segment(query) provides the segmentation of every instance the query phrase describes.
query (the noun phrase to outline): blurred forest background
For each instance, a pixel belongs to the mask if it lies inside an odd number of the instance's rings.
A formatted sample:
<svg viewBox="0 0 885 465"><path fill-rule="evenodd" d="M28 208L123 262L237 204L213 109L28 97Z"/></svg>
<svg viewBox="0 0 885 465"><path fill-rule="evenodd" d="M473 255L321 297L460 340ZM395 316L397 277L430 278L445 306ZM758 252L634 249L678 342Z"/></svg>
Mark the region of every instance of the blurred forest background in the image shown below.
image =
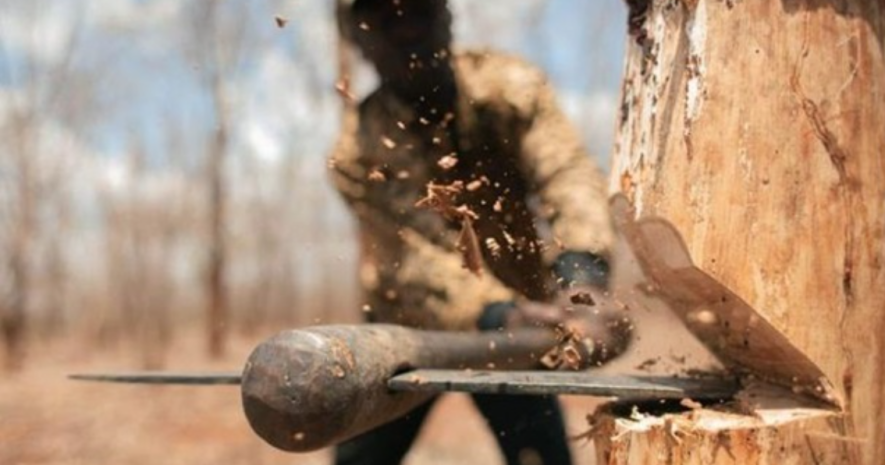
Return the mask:
<svg viewBox="0 0 885 465"><path fill-rule="evenodd" d="M200 349L215 358L224 357L230 337L259 337L274 329L323 322L356 321L360 306L355 289L355 243L349 218L327 182L325 157L338 129L340 102L336 93L338 41L332 18L333 0L113 0L0 0L0 321L5 369L14 371L28 365L30 350L60 338L84 341L94 350L125 351L136 368L168 367L169 349L177 337L200 338ZM558 89L560 101L605 169L612 139L626 25L626 11L621 1L546 0L452 1L457 46L501 48L523 56L545 69ZM366 65L357 68L356 88L364 94L374 83Z"/></svg>
<svg viewBox="0 0 885 465"><path fill-rule="evenodd" d="M67 373L143 369L238 370L254 344L282 328L311 324L358 321L361 305L355 289L356 246L348 214L327 181L326 155L338 131L341 103L336 92L339 49L332 18L333 0L0 0L0 464L328 464L328 451L296 456L277 452L251 433L241 411L238 389L107 385L67 381ZM526 57L547 71L566 110L605 170L614 130L627 16L622 0L452 0L457 46L500 48ZM412 464L499 463L493 438L464 395L444 397L405 463ZM585 433L593 400L566 399L569 434ZM365 65L355 68L355 91L363 96L375 82ZM592 464L592 449L575 442L577 465Z"/></svg>

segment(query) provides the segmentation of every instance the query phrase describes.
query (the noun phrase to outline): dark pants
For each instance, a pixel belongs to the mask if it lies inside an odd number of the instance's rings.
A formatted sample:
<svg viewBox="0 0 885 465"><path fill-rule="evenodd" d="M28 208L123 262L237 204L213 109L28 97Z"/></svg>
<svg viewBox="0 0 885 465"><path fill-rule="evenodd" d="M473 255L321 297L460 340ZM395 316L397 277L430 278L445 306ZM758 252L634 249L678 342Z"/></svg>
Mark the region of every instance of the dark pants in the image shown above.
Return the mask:
<svg viewBox="0 0 885 465"><path fill-rule="evenodd" d="M508 465L571 465L570 451L568 447L561 408L556 397L487 395L474 395L473 400L493 432ZM417 408L405 416L339 445L335 452L335 465L398 465L409 450L434 402L434 400Z"/></svg>

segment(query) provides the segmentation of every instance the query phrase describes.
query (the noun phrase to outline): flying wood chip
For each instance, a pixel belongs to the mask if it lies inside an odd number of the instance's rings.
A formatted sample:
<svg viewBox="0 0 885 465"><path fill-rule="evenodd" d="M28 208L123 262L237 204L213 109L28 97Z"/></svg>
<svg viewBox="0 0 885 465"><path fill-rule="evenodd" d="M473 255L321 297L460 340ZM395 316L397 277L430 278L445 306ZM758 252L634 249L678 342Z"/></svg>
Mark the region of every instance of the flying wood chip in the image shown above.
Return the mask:
<svg viewBox="0 0 885 465"><path fill-rule="evenodd" d="M448 220L460 222L461 228L456 248L461 252L463 261L462 265L476 275L481 277L483 260L478 237L472 222L480 217L465 205L457 205L456 198L464 189L464 183L459 180L449 185L436 184L431 182L427 186L427 195L414 205L419 208L428 208L438 212Z"/></svg>
<svg viewBox="0 0 885 465"><path fill-rule="evenodd" d="M356 101L356 96L351 91L350 79L345 77L339 80L335 84L335 89L338 94L344 101L348 103L352 103Z"/></svg>
<svg viewBox="0 0 885 465"><path fill-rule="evenodd" d="M469 216L462 217L462 228L458 240L458 249L462 255L462 266L478 276L482 276L482 269L483 261L478 238L473 225L473 219Z"/></svg>

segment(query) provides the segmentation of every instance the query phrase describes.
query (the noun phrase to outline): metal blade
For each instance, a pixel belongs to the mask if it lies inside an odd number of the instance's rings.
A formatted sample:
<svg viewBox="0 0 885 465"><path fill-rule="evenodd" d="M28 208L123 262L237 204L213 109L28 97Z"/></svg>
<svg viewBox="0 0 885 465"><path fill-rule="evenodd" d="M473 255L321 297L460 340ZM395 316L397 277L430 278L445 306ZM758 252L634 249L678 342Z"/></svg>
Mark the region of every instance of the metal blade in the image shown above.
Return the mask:
<svg viewBox="0 0 885 465"><path fill-rule="evenodd" d="M726 286L694 264L687 246L676 227L662 218L650 217L633 220L628 201L622 195L613 199L612 210L616 223L626 239L641 268L654 297L665 303L691 333L713 353L734 373L743 375L751 374L760 379L833 403L837 398L832 384L816 364L756 310Z"/></svg>
<svg viewBox="0 0 885 465"><path fill-rule="evenodd" d="M69 379L84 381L91 381L117 383L167 385L241 385L241 373L186 373L164 372L141 372L139 373L80 374L68 375Z"/></svg>
<svg viewBox="0 0 885 465"><path fill-rule="evenodd" d="M618 376L596 375L585 372L539 371L479 371L420 369L397 375L389 380L388 387L398 391L413 391L436 392L453 391L492 394L571 395L609 397L636 400L679 399L688 398L701 400L726 399L733 397L740 387L735 380L719 378L685 378L638 376Z"/></svg>

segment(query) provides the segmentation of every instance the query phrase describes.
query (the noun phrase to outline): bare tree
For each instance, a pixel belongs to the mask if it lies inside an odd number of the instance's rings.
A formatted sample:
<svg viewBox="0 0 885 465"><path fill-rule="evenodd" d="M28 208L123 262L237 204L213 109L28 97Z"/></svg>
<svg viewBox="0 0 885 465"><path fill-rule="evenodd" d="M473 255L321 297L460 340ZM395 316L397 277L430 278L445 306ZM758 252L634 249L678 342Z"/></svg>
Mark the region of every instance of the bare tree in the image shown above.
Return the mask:
<svg viewBox="0 0 885 465"><path fill-rule="evenodd" d="M148 168L148 155L143 143L139 141L130 152L128 189L104 201L107 220L107 237L109 253L109 269L119 311L117 332L125 334L138 350L142 365L149 369L161 368L164 364L167 350L173 335L172 310L176 294L175 258L186 223L187 193L174 165L161 164L161 155L151 155L152 164L160 165L153 169ZM167 195L177 195L177 202L169 204Z"/></svg>
<svg viewBox="0 0 885 465"><path fill-rule="evenodd" d="M73 59L78 49L81 32L81 16L77 11L72 14L65 30L60 31L59 49L46 50L42 41L45 25L39 25L39 18L48 11L54 11L42 2L15 2L0 6L0 18L13 16L32 27L30 35L15 44L0 44L0 59L7 60L2 69L8 73L4 80L13 83L12 90L0 96L0 131L3 153L0 165L9 188L2 195L4 217L0 219L1 257L3 272L10 280L0 299L0 322L6 355L4 365L7 369L19 369L23 363L29 311L34 297L35 247L41 237L40 210L53 199L60 199L52 194L54 187L45 175L58 153L53 153L43 128L50 122L69 127L87 125L90 99L95 95L89 79L84 78L85 71L73 66ZM1 19L0 27L11 27ZM59 285L60 273L53 282ZM13 62L12 55L21 57Z"/></svg>
<svg viewBox="0 0 885 465"><path fill-rule="evenodd" d="M2 265L7 266L10 279L9 293L0 304L2 329L6 358L3 366L10 370L20 369L23 363L26 325L26 316L31 288L30 262L32 246L32 238L36 229L34 212L33 161L30 156L31 130L30 114L15 115L9 132L13 134L14 148L11 165L15 172L13 180L15 184L11 214L7 226L6 262Z"/></svg>
<svg viewBox="0 0 885 465"><path fill-rule="evenodd" d="M230 317L229 302L229 287L226 281L228 262L227 238L228 192L225 179L229 161L234 125L232 114L234 104L229 87L242 64L243 55L250 45L252 22L250 18L252 11L247 3L222 0L209 0L190 4L184 15L190 32L183 37L183 47L209 97L214 124L206 142L205 175L207 191L206 199L208 218L207 261L205 271L206 318L209 355L219 359L225 352Z"/></svg>

